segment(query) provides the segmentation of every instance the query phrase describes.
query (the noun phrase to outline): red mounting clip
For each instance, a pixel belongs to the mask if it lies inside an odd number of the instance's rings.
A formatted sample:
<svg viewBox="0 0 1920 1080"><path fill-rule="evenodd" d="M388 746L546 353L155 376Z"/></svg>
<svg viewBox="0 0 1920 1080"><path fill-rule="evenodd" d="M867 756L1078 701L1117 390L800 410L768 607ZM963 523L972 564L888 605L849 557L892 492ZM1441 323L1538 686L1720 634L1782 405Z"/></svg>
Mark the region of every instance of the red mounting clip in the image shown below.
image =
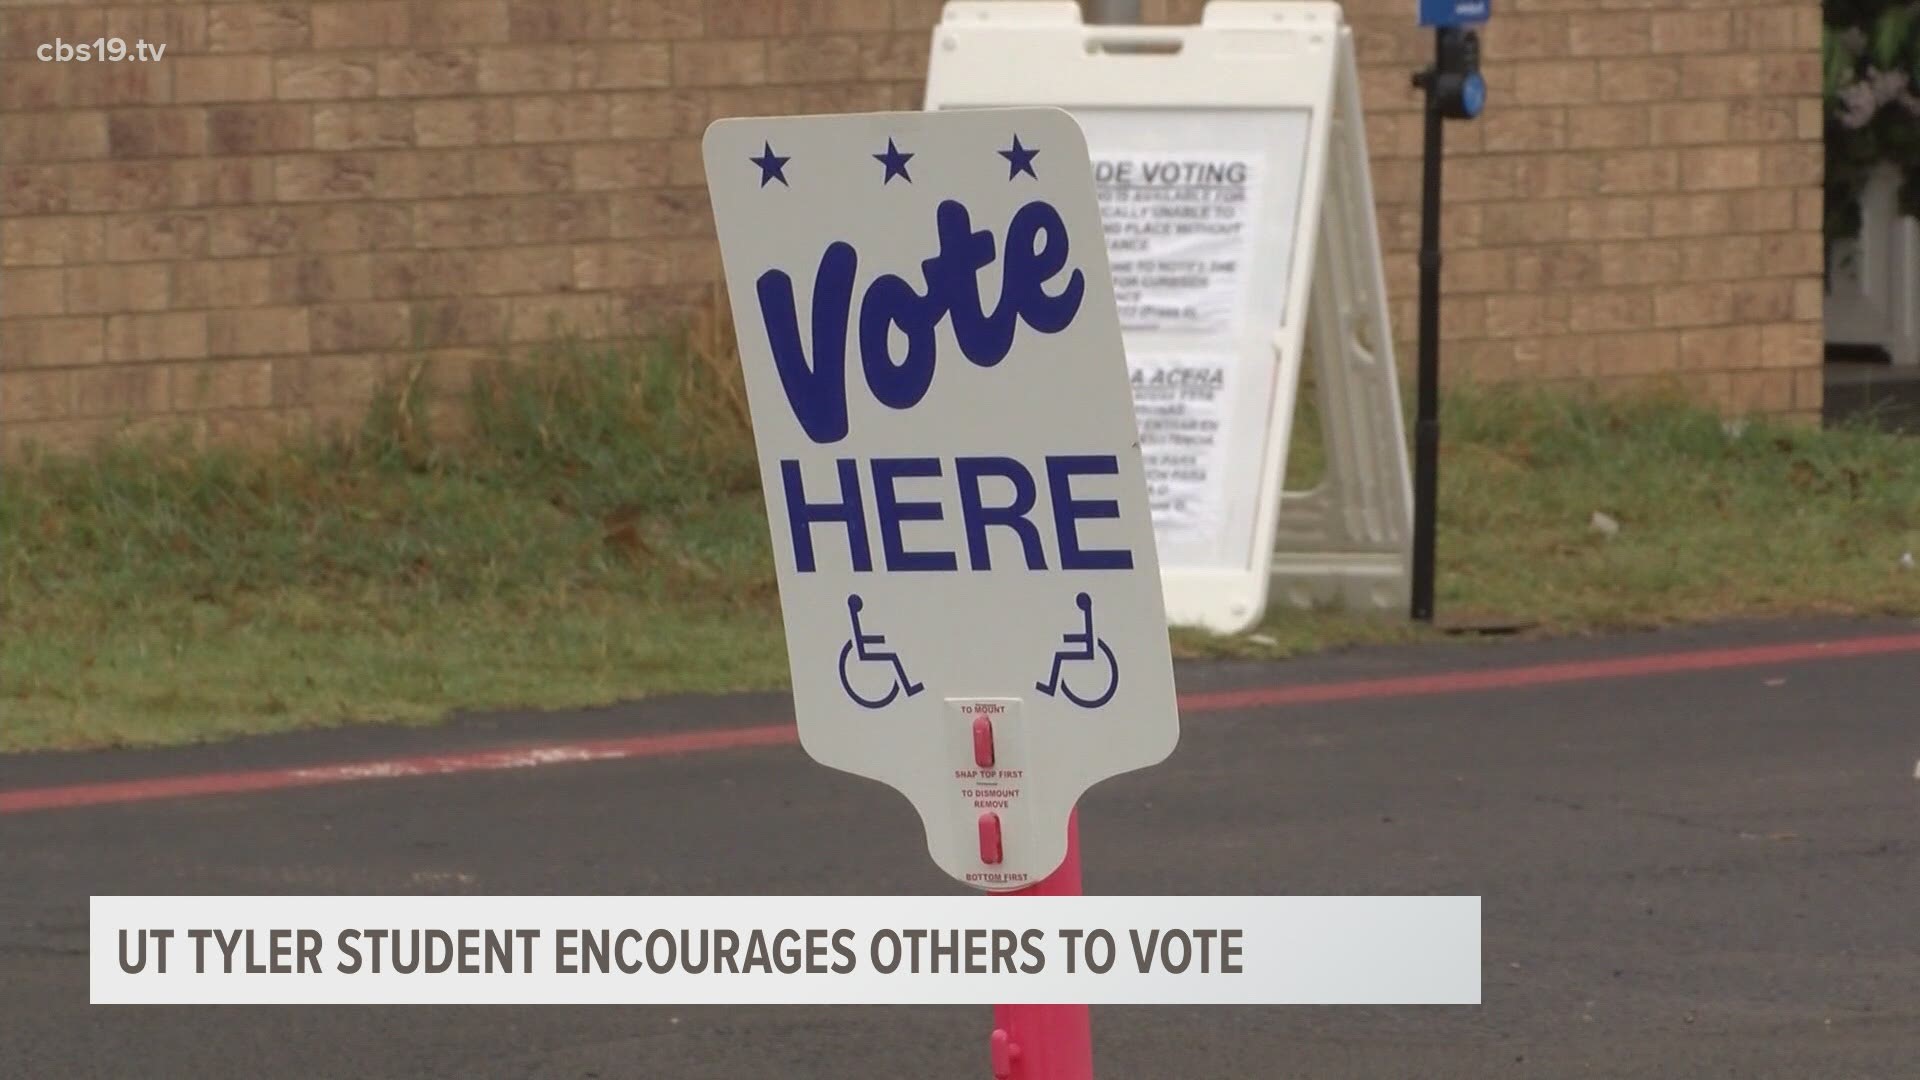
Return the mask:
<svg viewBox="0 0 1920 1080"><path fill-rule="evenodd" d="M995 1080L1008 1080L1013 1076L1014 1064L1020 1053L1018 1045L1013 1043L1009 1034L1005 1029L995 1028L990 1038L990 1053L992 1073Z"/></svg>

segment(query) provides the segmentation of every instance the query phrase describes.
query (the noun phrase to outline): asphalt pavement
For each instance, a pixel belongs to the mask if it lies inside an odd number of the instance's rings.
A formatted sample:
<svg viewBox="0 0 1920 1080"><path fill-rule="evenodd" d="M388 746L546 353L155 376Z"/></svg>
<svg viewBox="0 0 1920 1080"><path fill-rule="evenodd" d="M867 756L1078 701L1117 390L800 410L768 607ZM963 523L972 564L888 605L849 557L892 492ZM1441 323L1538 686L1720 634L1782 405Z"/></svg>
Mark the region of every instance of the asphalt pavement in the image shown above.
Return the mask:
<svg viewBox="0 0 1920 1080"><path fill-rule="evenodd" d="M1285 1078L1705 1077L1894 1080L1920 1073L1920 646L1845 656L1744 662L1533 682L1495 679L1341 700L1214 707L1186 717L1180 749L1166 764L1099 785L1081 810L1088 891L1121 894L1464 894L1484 897L1484 1005L1452 1008L1095 1008L1096 1073L1119 1078ZM0 812L0 1077L712 1078L986 1077L987 1008L103 1008L86 1004L86 898L92 894L759 894L959 892L927 859L915 815L892 791L812 764L794 744L776 744L188 797L148 796L100 805ZM789 715L780 696L669 699L573 714L474 716L434 729L357 728L160 752L0 756L0 792L776 723ZM1801 642L1916 635L1920 622L1763 623L1581 640L1362 650L1287 663L1185 665L1182 694L1503 670Z"/></svg>

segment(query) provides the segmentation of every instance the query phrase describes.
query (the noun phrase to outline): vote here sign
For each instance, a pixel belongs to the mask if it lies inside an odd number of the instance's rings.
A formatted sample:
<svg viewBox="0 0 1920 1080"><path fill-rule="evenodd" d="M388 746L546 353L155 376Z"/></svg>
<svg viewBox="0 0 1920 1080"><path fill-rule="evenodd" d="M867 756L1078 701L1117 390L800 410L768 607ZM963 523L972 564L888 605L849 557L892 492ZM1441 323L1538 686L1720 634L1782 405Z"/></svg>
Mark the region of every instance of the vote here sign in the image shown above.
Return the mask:
<svg viewBox="0 0 1920 1080"><path fill-rule="evenodd" d="M1065 857L1067 814L1093 782L1163 760L1177 741L1177 716L1158 563L1115 301L1086 144L1070 115L1052 108L720 120L706 132L704 154L759 455L803 747L819 762L897 787L920 812L935 862L959 880L986 890L1014 890L1045 878Z"/></svg>

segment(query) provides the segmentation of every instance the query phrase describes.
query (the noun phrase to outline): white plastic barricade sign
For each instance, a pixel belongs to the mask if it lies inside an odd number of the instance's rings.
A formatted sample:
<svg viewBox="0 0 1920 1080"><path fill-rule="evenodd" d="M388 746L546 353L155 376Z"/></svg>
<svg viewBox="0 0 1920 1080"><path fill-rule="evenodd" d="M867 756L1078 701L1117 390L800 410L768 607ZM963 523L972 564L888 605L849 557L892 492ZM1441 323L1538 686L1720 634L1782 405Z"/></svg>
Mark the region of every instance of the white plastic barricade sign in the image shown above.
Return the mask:
<svg viewBox="0 0 1920 1080"><path fill-rule="evenodd" d="M1296 606L1336 603L1362 610L1405 610L1412 498L1351 41L1337 4L1227 0L1208 5L1198 27L1085 26L1072 0L950 2L934 32L926 105L929 110L1044 104L1068 108L1086 131L1094 163L1163 565L1168 610L1174 623L1235 633L1259 622L1272 585ZM1324 478L1314 491L1282 492L1305 352L1315 356L1317 404L1327 450Z"/></svg>
<svg viewBox="0 0 1920 1080"><path fill-rule="evenodd" d="M705 163L746 379L776 560L801 744L817 761L897 787L921 813L933 859L953 877L985 890L1014 890L1043 880L1066 856L1068 813L1097 780L1161 761L1177 742L1176 706L1158 562L1113 293L1085 140L1067 112L1032 109L720 120L706 132Z"/></svg>

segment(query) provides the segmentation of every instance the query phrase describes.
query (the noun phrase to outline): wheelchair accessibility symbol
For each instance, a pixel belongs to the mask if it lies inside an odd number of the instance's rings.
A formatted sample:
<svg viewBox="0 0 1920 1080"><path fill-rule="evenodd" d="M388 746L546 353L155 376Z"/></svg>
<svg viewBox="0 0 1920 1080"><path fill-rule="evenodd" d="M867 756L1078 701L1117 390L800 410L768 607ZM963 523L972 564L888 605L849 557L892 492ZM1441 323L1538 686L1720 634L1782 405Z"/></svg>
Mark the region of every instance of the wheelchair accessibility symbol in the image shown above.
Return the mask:
<svg viewBox="0 0 1920 1080"><path fill-rule="evenodd" d="M840 650L838 667L841 684L848 697L860 706L870 709L881 709L893 702L903 689L908 698L924 690L924 685L910 681L898 654L869 647L885 646L885 635L862 633L860 616L864 603L860 595L854 594L847 598L853 636ZM860 662L887 664L891 666L890 681L886 690L877 697L862 696L854 687L849 675L849 661L856 657Z"/></svg>
<svg viewBox="0 0 1920 1080"><path fill-rule="evenodd" d="M1084 615L1082 632L1062 634L1063 644L1078 648L1056 651L1053 658L1049 679L1035 685L1040 693L1051 696L1057 692L1082 708L1097 709L1109 702L1117 691L1118 665L1112 651L1105 641L1094 636L1092 598L1083 591L1076 596L1075 603ZM1105 689L1096 696L1089 698L1080 696L1062 678L1062 666L1068 662L1091 661L1103 657L1105 668Z"/></svg>

